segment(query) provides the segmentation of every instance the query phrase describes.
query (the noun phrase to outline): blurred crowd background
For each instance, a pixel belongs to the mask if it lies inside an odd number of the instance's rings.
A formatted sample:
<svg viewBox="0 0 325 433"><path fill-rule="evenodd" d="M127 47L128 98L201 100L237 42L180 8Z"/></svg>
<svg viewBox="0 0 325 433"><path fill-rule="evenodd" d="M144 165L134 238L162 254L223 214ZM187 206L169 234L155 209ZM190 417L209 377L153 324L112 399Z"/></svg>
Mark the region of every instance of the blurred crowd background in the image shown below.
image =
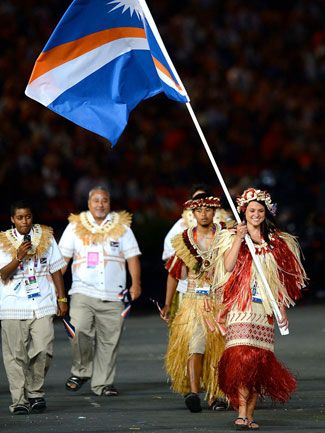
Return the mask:
<svg viewBox="0 0 325 433"><path fill-rule="evenodd" d="M311 280L306 298L315 301L325 298L325 290L321 271L324 267L324 237L325 185L323 176L325 132L324 128L325 34L322 0L188 0L148 0L148 4L169 52L191 98L192 105L231 193L235 196L249 185L268 189L278 204L280 225L298 236L306 259L306 268ZM112 150L109 143L63 119L25 96L24 92L35 61L58 21L71 2L63 0L0 0L0 179L1 189L0 218L1 230L9 226L9 203L18 198L29 198L35 206L39 222L53 225L59 237L70 212L77 212L85 208L89 189L98 184L106 185L111 189L113 210L126 209L134 213L134 226L143 254L143 275L145 293L162 297L166 277L161 259L163 237L182 211L181 205L188 196L192 184L203 181L211 186L215 193L222 194L216 177L185 107L160 95L141 104L133 112L125 132L116 147Z"/></svg>

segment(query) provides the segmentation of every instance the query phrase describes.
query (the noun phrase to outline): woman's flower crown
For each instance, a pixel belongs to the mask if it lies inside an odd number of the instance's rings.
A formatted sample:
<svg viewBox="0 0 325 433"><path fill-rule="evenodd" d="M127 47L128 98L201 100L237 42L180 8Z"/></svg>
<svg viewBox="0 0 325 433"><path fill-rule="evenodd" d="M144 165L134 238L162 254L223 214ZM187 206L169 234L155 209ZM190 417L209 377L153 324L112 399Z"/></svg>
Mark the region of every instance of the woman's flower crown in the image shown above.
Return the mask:
<svg viewBox="0 0 325 433"><path fill-rule="evenodd" d="M277 206L274 202L273 204L270 194L266 191L259 190L259 189L250 188L245 190L241 196L236 199L237 205L237 212L245 212L246 209L249 202L254 201L258 201L263 202L272 215L276 215Z"/></svg>

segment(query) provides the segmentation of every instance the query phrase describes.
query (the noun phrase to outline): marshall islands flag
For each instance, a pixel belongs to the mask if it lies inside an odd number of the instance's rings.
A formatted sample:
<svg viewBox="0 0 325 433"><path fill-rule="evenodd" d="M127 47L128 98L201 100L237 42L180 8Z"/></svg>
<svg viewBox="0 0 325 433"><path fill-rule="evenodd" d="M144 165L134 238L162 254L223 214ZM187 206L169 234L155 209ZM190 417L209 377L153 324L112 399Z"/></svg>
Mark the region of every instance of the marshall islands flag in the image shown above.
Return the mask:
<svg viewBox="0 0 325 433"><path fill-rule="evenodd" d="M73 122L108 139L114 145L125 128L130 111L141 101L163 92L171 99L185 103L189 101L187 94L168 55L148 8L144 0L74 0L61 19L36 62L29 82L25 91L26 95Z"/></svg>

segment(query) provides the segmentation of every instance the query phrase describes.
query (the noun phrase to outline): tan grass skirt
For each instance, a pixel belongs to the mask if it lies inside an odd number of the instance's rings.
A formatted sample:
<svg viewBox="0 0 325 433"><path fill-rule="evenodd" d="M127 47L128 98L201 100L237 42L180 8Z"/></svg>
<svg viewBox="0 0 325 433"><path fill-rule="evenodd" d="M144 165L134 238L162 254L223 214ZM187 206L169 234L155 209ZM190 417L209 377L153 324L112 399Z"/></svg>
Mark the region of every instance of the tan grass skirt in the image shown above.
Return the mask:
<svg viewBox="0 0 325 433"><path fill-rule="evenodd" d="M206 398L210 400L223 396L218 384L218 362L224 350L224 338L220 333L216 323L216 318L220 307L212 298L205 295L197 295L193 293L186 293L183 298L176 315L171 324L170 329L169 340L165 363L167 373L171 381L171 387L176 393L185 394L190 392L190 383L187 371L187 363L192 354L197 353L204 353L201 383L202 390L206 392Z"/></svg>

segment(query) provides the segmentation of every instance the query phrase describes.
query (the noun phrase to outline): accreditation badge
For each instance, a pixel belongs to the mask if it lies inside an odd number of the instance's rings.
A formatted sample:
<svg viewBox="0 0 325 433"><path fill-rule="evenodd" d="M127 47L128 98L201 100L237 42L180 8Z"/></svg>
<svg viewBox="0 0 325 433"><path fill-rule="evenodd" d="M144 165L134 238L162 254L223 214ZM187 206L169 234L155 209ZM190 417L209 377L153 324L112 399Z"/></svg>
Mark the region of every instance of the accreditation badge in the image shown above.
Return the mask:
<svg viewBox="0 0 325 433"><path fill-rule="evenodd" d="M41 296L40 290L38 285L37 280L35 275L31 275L33 276L28 276L24 277L24 284L26 292L28 299L33 299Z"/></svg>
<svg viewBox="0 0 325 433"><path fill-rule="evenodd" d="M195 289L195 293L201 295L209 295L210 291L210 285L206 284L205 283L203 287L196 287Z"/></svg>
<svg viewBox="0 0 325 433"><path fill-rule="evenodd" d="M93 251L88 251L87 254L87 268L95 268L98 266L99 262L99 252Z"/></svg>
<svg viewBox="0 0 325 433"><path fill-rule="evenodd" d="M258 303L262 303L262 300L261 295L259 291L258 283L255 279L251 288L252 292L252 301Z"/></svg>

